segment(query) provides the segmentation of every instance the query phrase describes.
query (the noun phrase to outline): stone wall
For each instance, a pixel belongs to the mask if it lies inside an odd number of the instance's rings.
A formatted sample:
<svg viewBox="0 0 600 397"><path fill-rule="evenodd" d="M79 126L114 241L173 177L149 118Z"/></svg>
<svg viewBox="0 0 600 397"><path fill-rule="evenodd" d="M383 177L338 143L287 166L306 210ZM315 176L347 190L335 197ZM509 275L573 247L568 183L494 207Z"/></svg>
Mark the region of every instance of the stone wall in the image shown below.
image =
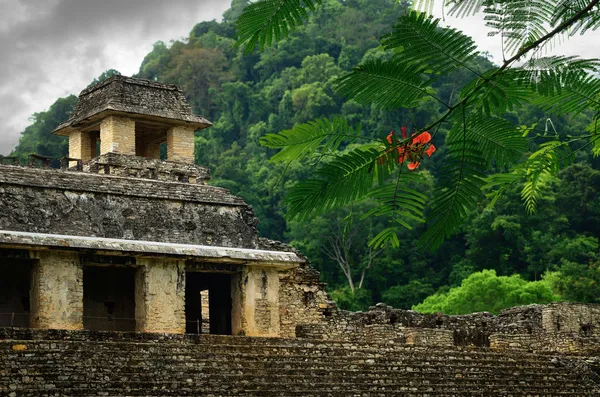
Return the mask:
<svg viewBox="0 0 600 397"><path fill-rule="evenodd" d="M516 349L539 351L587 354L600 354L600 305L590 305L566 303L556 303L547 305L531 305L508 309L495 316L489 313L476 313L468 315L452 316L437 314L421 314L414 311L394 309L381 303L366 312L349 312L335 309L317 319L314 315L307 316L307 322L297 318L296 337L330 340L345 340L355 342L413 343L417 340L426 345L446 345L450 342L455 346L490 347L497 350Z"/></svg>
<svg viewBox="0 0 600 397"><path fill-rule="evenodd" d="M158 157L150 159L138 156L126 156L113 153L109 153L97 157L84 164L84 171L99 174L119 176L152 179L163 181L180 182L195 184L206 184L210 178L210 172L208 167L173 161L162 161Z"/></svg>
<svg viewBox="0 0 600 397"><path fill-rule="evenodd" d="M257 221L250 206L224 189L211 186L135 178L9 166L0 166L0 226L0 230L114 238L244 248L257 248L258 240L256 228Z"/></svg>
<svg viewBox="0 0 600 397"><path fill-rule="evenodd" d="M136 330L144 332L179 333L185 333L186 327L185 320L185 262L173 259L150 259L145 258L137 260L139 267L136 273Z"/></svg>
<svg viewBox="0 0 600 397"><path fill-rule="evenodd" d="M32 253L33 258L37 259L32 271L31 300L31 317L30 326L35 328L76 330L83 328L83 271L80 264L78 254L71 252L39 251Z"/></svg>
<svg viewBox="0 0 600 397"><path fill-rule="evenodd" d="M175 161L193 164L195 160L194 153L195 146L194 137L194 132L195 128L183 126L171 127L167 132L167 149L168 153L167 158L171 161Z"/></svg>
<svg viewBox="0 0 600 397"><path fill-rule="evenodd" d="M177 335L109 332L16 330L0 328L0 395L10 397L105 396L187 396L286 397L410 396L417 397L482 396L511 396L578 397L599 395L598 357L576 357L560 355L534 354L521 351L494 352L490 350L443 346L425 347L416 345L402 346L392 344L293 339Z"/></svg>

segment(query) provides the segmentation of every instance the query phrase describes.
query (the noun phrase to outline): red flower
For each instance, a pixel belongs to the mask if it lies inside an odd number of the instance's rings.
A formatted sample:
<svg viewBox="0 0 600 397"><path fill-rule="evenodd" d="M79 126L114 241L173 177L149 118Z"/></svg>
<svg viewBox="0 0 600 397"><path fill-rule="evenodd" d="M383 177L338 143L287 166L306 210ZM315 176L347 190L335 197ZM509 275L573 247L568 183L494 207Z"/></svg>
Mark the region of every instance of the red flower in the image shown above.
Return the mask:
<svg viewBox="0 0 600 397"><path fill-rule="evenodd" d="M434 153L436 149L434 145L430 143L432 138L430 132L425 131L416 135L414 133L407 143L399 144L397 148L399 156L398 159L398 163L403 164L407 158L411 161L407 164L407 168L412 171L418 167L425 153L429 158ZM388 144L393 145L394 143L394 131L391 131L387 138ZM401 130L404 140L407 140L407 131L406 127L402 127ZM383 163L383 158L379 158L380 165Z"/></svg>

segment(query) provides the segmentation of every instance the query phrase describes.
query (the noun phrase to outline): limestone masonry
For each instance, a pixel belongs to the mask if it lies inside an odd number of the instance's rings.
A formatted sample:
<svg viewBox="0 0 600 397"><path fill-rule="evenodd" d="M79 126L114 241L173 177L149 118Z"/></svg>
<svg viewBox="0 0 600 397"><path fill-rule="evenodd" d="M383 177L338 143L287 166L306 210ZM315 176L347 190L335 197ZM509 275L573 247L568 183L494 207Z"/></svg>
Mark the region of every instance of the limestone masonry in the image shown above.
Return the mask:
<svg viewBox="0 0 600 397"><path fill-rule="evenodd" d="M63 169L0 163L0 396L516 396L600 396L600 306L564 303L511 308L496 316L485 312L462 316L424 315L379 304L363 314L340 311L328 296L318 274L302 254L285 244L258 237L253 208L224 189L208 185L210 170L194 164L194 133L210 126L210 122L194 114L177 86L119 76L115 76L83 91L71 117L54 132L69 138L69 157L62 160Z"/></svg>

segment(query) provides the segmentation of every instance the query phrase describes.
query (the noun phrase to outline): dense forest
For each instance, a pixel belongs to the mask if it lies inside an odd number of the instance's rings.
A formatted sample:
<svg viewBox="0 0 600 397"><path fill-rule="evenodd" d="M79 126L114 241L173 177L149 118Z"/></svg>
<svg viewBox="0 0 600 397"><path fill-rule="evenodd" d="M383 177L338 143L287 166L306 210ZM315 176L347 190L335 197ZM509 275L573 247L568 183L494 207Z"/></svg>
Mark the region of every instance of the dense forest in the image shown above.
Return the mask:
<svg viewBox="0 0 600 397"><path fill-rule="evenodd" d="M561 300L588 302L600 302L600 200L600 163L585 146L574 152L572 163L546 184L535 213L529 214L522 202L521 186L513 185L499 202L482 201L457 234L433 252L420 250L416 244L425 227L417 223L402 232L399 249L388 246L377 250L369 247L367 241L385 227L374 218L362 218L376 205L369 200L304 221L287 221L283 199L290 186L312 173L311 159L289 165L268 162L276 152L261 145L259 138L311 120L341 115L356 127L365 138L384 139L392 130L426 124L441 111L433 100L418 108L387 111L345 100L333 91L333 81L365 60L386 57L379 40L406 11L407 4L389 0L326 0L308 22L273 47L247 54L236 46L234 24L248 0L233 0L231 8L224 13L222 22L210 21L197 24L185 40L156 44L142 62L137 77L181 85L195 111L215 123L213 127L196 134L196 163L211 167L214 185L226 187L250 203L261 221L258 227L262 236L289 242L309 257L341 308L360 310L380 301L399 308L413 308L426 312L440 311L454 314L485 310L496 312L507 306ZM34 114L12 155L24 158L31 152L59 158L67 153L67 141L49 133L68 117L77 97L59 98L47 111ZM565 137L583 134L590 116L550 118L536 108L530 107L504 115L511 123L529 131L531 152L559 130ZM433 138L437 153L419 167L420 181L414 188L427 197L431 195L444 154L444 130ZM449 104L469 79L459 71L437 80L434 88ZM493 66L490 60L480 57L473 61L472 69L482 73ZM110 70L94 81L98 81L118 72Z"/></svg>

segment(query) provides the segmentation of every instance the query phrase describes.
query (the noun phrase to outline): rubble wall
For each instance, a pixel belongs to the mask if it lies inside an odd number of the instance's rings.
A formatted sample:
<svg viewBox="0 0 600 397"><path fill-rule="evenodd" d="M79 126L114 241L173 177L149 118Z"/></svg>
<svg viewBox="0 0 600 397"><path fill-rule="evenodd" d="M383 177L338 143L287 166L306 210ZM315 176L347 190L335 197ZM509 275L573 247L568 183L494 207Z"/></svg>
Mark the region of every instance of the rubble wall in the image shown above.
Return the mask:
<svg viewBox="0 0 600 397"><path fill-rule="evenodd" d="M245 248L257 248L258 240L256 228L257 221L250 206L224 189L213 186L128 177L0 165L0 230L98 237Z"/></svg>

